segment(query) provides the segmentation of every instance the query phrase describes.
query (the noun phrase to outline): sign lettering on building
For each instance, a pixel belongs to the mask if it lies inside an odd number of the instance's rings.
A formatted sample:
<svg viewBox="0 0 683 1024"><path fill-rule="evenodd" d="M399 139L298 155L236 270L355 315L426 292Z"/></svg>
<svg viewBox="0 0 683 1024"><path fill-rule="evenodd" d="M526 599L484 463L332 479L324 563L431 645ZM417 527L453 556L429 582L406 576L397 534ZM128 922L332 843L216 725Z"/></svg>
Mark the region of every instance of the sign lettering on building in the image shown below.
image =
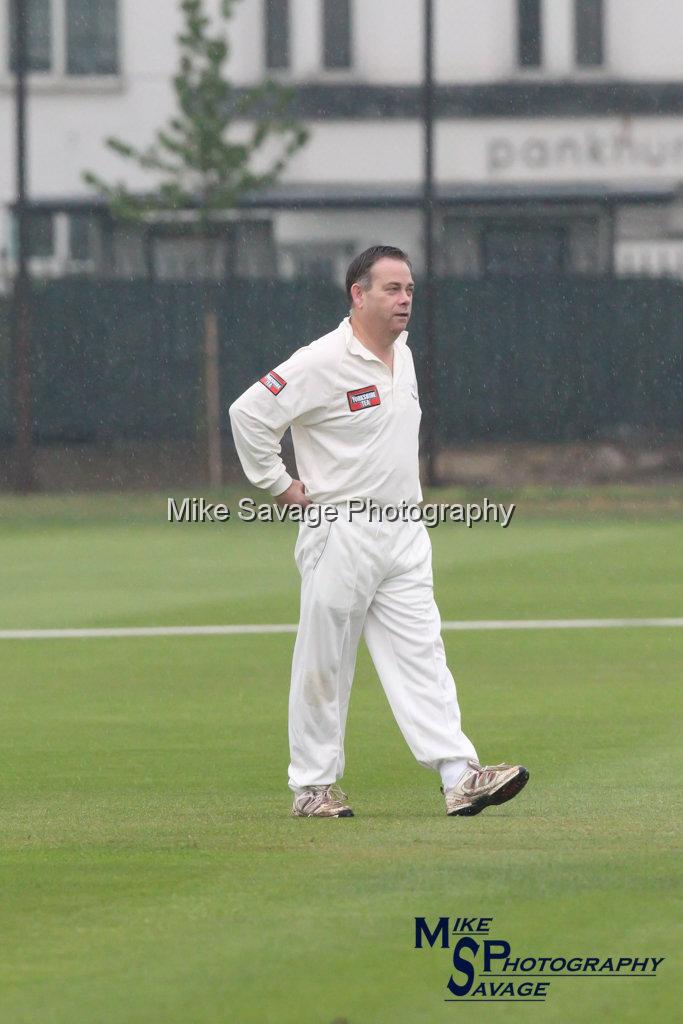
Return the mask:
<svg viewBox="0 0 683 1024"><path fill-rule="evenodd" d="M683 120L675 118L626 119L574 119L510 121L502 120L474 123L442 124L439 140L438 175L441 180L518 181L541 180L592 180L664 178L683 178Z"/></svg>

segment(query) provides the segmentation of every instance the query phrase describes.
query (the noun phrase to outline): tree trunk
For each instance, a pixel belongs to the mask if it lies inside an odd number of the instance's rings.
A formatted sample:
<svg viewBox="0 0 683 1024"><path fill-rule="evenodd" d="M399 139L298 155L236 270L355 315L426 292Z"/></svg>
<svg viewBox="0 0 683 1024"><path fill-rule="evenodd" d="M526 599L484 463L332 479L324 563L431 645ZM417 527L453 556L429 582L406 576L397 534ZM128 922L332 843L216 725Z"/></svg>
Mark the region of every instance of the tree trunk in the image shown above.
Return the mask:
<svg viewBox="0 0 683 1024"><path fill-rule="evenodd" d="M204 314L203 372L208 480L211 487L220 487L222 483L222 463L220 417L220 387L219 364L218 329L217 312L210 307Z"/></svg>

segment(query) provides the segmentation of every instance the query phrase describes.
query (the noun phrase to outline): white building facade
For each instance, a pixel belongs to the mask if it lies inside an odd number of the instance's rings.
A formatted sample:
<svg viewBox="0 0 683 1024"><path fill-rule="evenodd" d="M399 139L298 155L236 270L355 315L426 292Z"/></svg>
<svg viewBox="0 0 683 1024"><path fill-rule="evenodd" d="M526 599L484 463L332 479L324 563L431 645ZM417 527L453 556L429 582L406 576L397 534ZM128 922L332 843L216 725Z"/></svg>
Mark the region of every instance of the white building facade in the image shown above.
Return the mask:
<svg viewBox="0 0 683 1024"><path fill-rule="evenodd" d="M208 272L192 235L112 224L99 198L82 182L85 169L143 192L151 187L149 176L105 147L109 135L144 147L173 111L172 77L178 62L177 34L181 25L178 0L28 0L30 64L28 158L33 270L38 276L82 273L181 278L209 272L213 276L323 275L339 280L351 254L380 240L403 246L421 262L423 0L237 0L229 27L231 81L245 87L271 77L294 89L293 110L310 130L310 139L289 165L278 186L248 200L228 219ZM435 162L439 272L451 275L617 273L683 274L683 66L680 55L683 20L682 0L434 0ZM8 286L13 270L14 135L11 2L0 0L0 288ZM219 0L206 0L207 10L215 11Z"/></svg>

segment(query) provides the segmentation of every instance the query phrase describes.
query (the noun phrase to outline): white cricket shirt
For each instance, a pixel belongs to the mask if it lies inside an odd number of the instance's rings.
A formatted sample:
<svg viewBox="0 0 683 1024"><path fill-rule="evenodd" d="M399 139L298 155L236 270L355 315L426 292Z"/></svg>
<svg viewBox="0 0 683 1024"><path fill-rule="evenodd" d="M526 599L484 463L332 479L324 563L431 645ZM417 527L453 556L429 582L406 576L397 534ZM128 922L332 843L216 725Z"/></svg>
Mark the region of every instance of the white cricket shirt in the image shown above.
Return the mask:
<svg viewBox="0 0 683 1024"><path fill-rule="evenodd" d="M231 406L229 411L236 448L246 476L257 487L268 489L274 496L282 493L293 482L280 456L280 440L290 425L299 476L311 501L320 504L337 504L357 497L383 504L415 503L423 499L419 479L418 437L421 414L414 366L405 331L395 340L393 372L354 337L348 316L337 329L294 352L292 356L246 390Z"/></svg>

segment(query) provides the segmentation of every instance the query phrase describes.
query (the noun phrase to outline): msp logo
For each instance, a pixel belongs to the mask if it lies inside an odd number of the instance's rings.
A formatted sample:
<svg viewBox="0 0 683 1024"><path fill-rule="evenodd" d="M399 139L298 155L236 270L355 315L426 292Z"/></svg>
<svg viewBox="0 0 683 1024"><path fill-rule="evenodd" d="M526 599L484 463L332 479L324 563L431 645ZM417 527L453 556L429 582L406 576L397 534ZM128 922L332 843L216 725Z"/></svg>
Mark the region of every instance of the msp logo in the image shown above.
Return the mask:
<svg viewBox="0 0 683 1024"><path fill-rule="evenodd" d="M415 949L437 948L450 951L450 973L445 982L445 1001L507 1002L512 1001L535 1002L546 1001L554 979L591 976L595 978L614 977L654 977L666 957L557 955L553 952L544 955L513 952L511 943L503 938L489 938L494 917L440 917L432 928L425 917L415 917Z"/></svg>

